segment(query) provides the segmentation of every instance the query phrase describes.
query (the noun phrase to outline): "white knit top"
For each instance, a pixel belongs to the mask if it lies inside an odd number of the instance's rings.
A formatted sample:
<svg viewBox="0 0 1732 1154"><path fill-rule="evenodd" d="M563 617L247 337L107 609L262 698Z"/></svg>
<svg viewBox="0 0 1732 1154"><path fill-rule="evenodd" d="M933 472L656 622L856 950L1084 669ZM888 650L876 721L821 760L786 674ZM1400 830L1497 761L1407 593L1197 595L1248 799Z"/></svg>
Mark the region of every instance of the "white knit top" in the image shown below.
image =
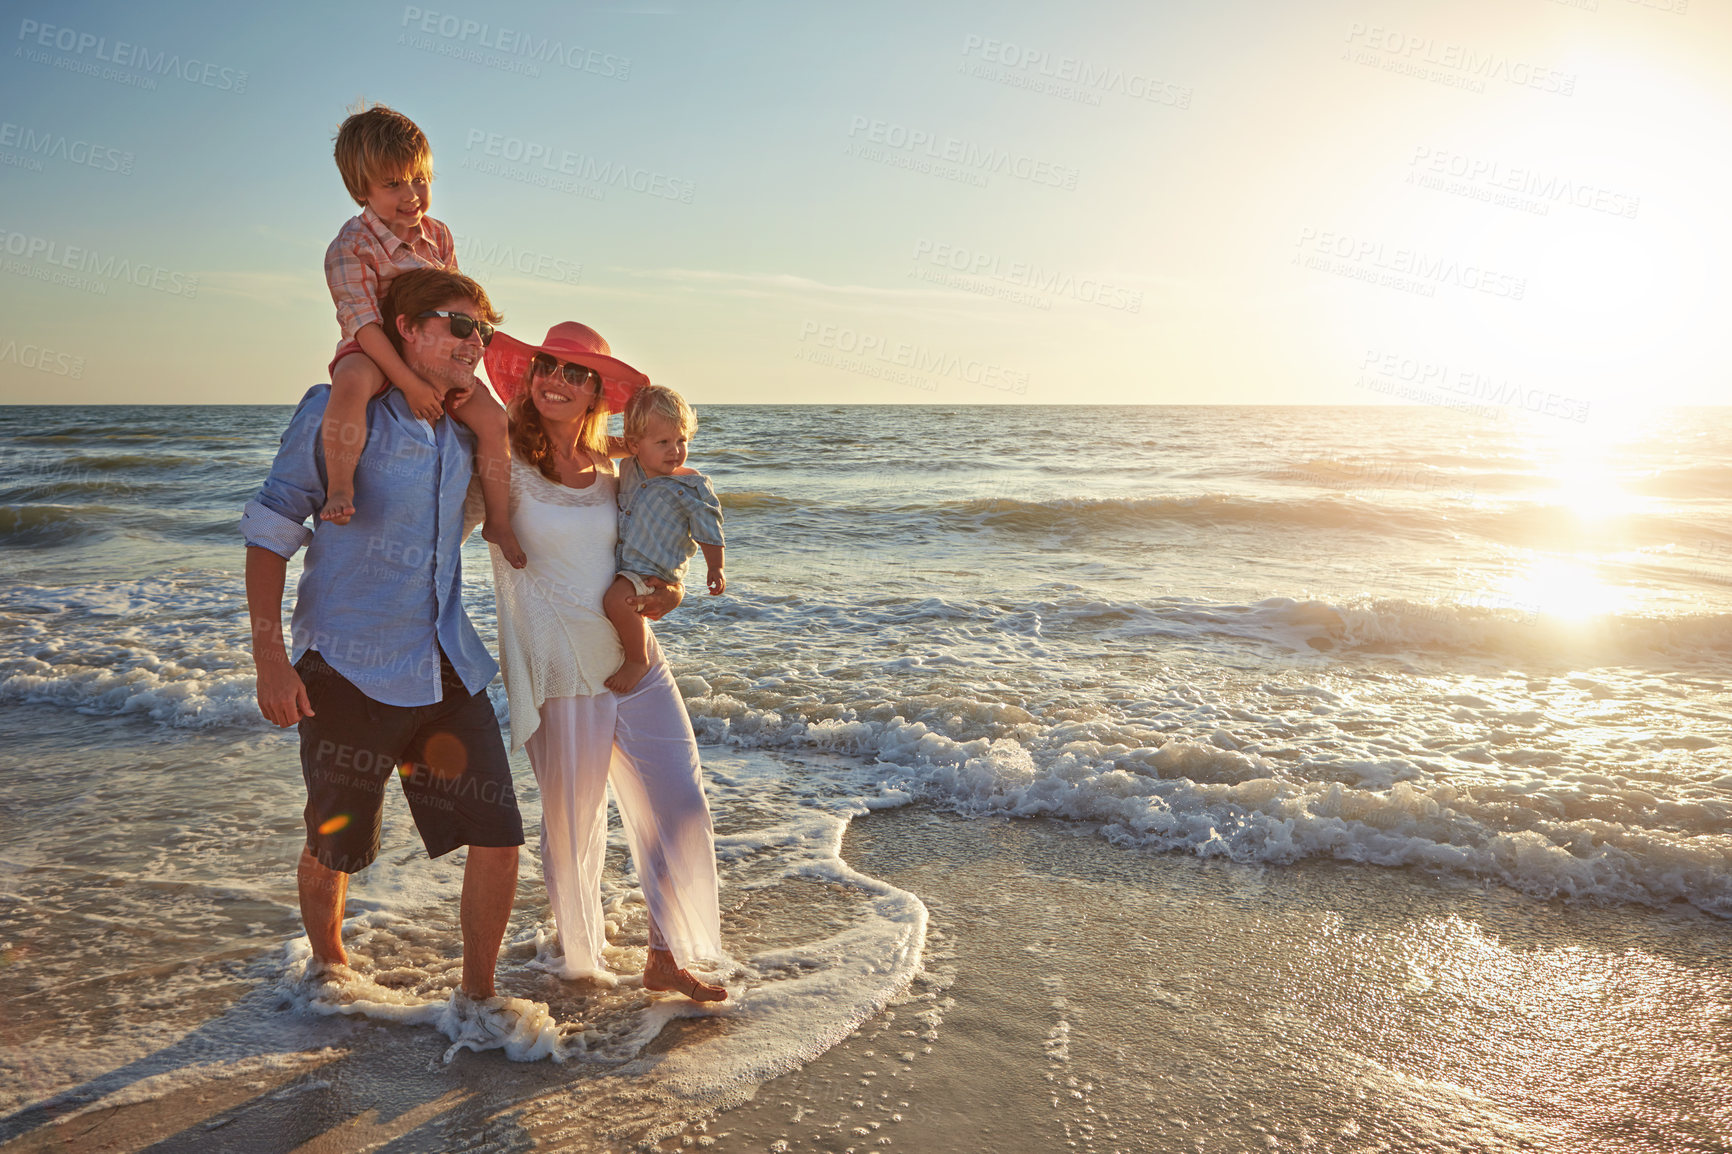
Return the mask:
<svg viewBox="0 0 1732 1154"><path fill-rule="evenodd" d="M529 562L524 569L514 569L492 545L500 656L509 705L512 749L520 748L540 726L540 708L547 699L609 693L603 683L624 661L617 633L602 612L603 596L615 576L614 558L617 532L616 482L611 461L598 468L593 484L580 490L549 481L537 469L514 459L511 464L510 503L512 526Z"/></svg>

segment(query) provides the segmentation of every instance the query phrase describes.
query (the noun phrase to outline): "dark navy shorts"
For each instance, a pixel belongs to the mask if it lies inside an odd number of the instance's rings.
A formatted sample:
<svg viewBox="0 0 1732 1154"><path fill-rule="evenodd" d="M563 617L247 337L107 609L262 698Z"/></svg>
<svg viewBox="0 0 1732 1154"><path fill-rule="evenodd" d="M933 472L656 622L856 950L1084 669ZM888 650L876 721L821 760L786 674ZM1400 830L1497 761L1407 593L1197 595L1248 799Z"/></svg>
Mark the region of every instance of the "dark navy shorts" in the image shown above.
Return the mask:
<svg viewBox="0 0 1732 1154"><path fill-rule="evenodd" d="M315 715L299 722L301 762L308 795L305 813L308 848L325 867L350 874L367 867L378 856L384 792L391 777L397 775L429 857L436 858L461 846L509 847L524 844L523 828L500 728L486 692L470 694L441 654L444 699L437 704L409 707L386 705L368 697L311 650L294 666L304 682Z"/></svg>

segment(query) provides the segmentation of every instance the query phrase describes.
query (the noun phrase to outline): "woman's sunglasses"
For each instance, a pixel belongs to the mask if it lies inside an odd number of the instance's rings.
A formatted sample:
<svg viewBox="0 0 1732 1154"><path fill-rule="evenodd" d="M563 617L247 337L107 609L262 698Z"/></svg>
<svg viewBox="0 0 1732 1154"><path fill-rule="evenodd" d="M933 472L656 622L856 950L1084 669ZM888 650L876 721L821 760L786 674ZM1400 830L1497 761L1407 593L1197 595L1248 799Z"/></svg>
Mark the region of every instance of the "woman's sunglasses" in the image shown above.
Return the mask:
<svg viewBox="0 0 1732 1154"><path fill-rule="evenodd" d="M561 361L545 353L537 353L531 358L532 372L537 377L553 375L557 370L559 375L567 385L575 389L581 389L592 383L599 386L601 378L595 370L587 366Z"/></svg>
<svg viewBox="0 0 1732 1154"><path fill-rule="evenodd" d="M450 335L460 340L465 340L474 332L479 331L482 344L486 346L490 344L495 332L495 327L458 312L435 310L430 310L417 315L419 320L431 317L440 317L448 319Z"/></svg>

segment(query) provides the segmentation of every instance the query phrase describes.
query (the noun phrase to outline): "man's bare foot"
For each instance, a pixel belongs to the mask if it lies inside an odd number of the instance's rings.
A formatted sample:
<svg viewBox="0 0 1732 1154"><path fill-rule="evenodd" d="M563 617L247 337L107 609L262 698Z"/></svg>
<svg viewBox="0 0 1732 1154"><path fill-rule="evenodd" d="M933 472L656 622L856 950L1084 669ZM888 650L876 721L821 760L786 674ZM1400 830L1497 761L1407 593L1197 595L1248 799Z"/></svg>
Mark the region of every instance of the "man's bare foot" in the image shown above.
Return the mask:
<svg viewBox="0 0 1732 1154"><path fill-rule="evenodd" d="M492 521L484 521L482 529L483 539L498 547L510 565L515 568L522 569L527 565L527 558L509 524L497 528Z"/></svg>
<svg viewBox="0 0 1732 1154"><path fill-rule="evenodd" d="M342 961L324 961L314 958L308 961L300 977L298 985L310 991L325 990L334 996L341 987L356 980L359 976L348 964L346 958Z"/></svg>
<svg viewBox="0 0 1732 1154"><path fill-rule="evenodd" d="M355 512L352 490L334 490L327 492L327 500L320 513L320 520L340 524L347 524Z"/></svg>
<svg viewBox="0 0 1732 1154"><path fill-rule="evenodd" d="M709 1002L726 1000L728 993L724 987L703 982L685 969L678 967L670 951L650 949L643 976L644 987L650 990L679 992L694 1001Z"/></svg>
<svg viewBox="0 0 1732 1154"><path fill-rule="evenodd" d="M632 692L651 667L645 662L626 661L608 678L603 682L605 686L617 693L622 694Z"/></svg>

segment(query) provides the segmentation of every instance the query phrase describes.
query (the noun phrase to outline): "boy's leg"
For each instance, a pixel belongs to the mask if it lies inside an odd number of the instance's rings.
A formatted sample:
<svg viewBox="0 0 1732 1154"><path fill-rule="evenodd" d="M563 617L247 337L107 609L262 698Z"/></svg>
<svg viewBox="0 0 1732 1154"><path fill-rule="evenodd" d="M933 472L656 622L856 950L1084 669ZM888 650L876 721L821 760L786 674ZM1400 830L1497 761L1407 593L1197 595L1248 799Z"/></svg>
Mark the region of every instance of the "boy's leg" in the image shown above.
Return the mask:
<svg viewBox="0 0 1732 1154"><path fill-rule="evenodd" d="M647 642L647 627L642 616L627 603L638 592L629 579L622 575L616 577L604 596L603 603L604 612L619 636L624 654L624 660L620 668L603 683L617 693L629 693L648 671Z"/></svg>
<svg viewBox="0 0 1732 1154"><path fill-rule="evenodd" d="M381 370L363 353L351 353L338 363L332 375L331 394L322 420L321 431L327 474L327 499L319 519L345 525L354 513L354 477L368 433L366 405L386 379Z"/></svg>
<svg viewBox="0 0 1732 1154"><path fill-rule="evenodd" d="M477 466L480 477L485 511L482 533L483 538L500 549L510 565L522 569L528 561L511 527L509 512L509 445L508 420L504 409L487 389L477 384L463 402L450 410L452 416L470 428L477 436Z"/></svg>

